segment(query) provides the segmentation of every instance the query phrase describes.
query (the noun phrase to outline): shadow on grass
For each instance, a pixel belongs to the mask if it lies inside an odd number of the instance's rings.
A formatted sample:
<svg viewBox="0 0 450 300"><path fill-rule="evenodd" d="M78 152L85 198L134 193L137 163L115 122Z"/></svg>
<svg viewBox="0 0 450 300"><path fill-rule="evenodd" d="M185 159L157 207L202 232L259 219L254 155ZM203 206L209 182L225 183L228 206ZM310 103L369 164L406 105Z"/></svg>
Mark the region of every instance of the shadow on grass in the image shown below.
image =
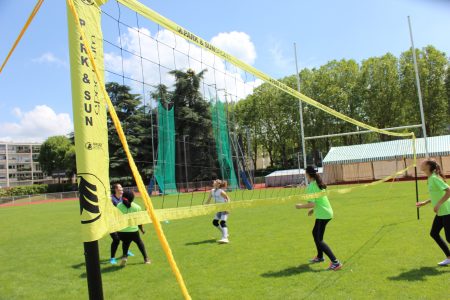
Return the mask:
<svg viewBox="0 0 450 300"><path fill-rule="evenodd" d="M122 270L126 268L134 267L139 265L140 266L147 266L142 263L135 262L137 263L127 263L126 267L123 267L119 265L108 265L107 267L101 268L101 273L104 274L108 273L115 272ZM87 276L86 272L83 273L79 275L80 278L86 278Z"/></svg>
<svg viewBox="0 0 450 300"><path fill-rule="evenodd" d="M80 262L80 263L72 265L71 267L74 269L84 269L85 267L85 262ZM103 264L109 264L109 259L103 259L105 260L101 260L100 262L101 266Z"/></svg>
<svg viewBox="0 0 450 300"><path fill-rule="evenodd" d="M399 274L400 275L388 277L389 280L396 281L423 281L427 278L424 277L431 276L437 276L442 275L446 273L449 273L450 269L443 267L422 267L420 268L412 269Z"/></svg>
<svg viewBox="0 0 450 300"><path fill-rule="evenodd" d="M195 242L191 242L184 244L187 246L193 246L207 244L217 243L217 240L215 239L209 239L207 240L199 241Z"/></svg>
<svg viewBox="0 0 450 300"><path fill-rule="evenodd" d="M302 265L291 267L281 270L268 272L261 274L262 277L269 278L285 277L294 276L302 273L311 272L322 272L319 270L315 270L311 268L310 264L302 264Z"/></svg>

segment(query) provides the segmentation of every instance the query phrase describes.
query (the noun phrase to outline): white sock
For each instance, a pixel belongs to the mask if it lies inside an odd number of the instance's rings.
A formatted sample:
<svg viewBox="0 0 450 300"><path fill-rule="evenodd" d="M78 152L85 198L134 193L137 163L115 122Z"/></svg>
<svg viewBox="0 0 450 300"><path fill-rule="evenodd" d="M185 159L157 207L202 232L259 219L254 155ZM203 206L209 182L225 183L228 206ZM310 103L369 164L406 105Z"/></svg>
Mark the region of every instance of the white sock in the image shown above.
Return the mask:
<svg viewBox="0 0 450 300"><path fill-rule="evenodd" d="M228 229L227 227L223 227L222 230L223 235L222 236L223 239L227 239L228 237Z"/></svg>

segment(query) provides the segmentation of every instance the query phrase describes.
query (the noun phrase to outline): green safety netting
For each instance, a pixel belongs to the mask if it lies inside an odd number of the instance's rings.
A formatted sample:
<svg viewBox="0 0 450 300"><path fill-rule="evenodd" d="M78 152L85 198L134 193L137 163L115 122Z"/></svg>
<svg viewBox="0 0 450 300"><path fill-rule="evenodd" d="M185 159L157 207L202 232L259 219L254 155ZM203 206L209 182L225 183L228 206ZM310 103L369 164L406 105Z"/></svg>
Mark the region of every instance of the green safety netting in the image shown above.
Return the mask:
<svg viewBox="0 0 450 300"><path fill-rule="evenodd" d="M157 164L155 168L155 178L160 190L164 194L172 194L177 193L175 174L175 137L174 114L174 109L167 110L159 100L158 107L158 151Z"/></svg>
<svg viewBox="0 0 450 300"><path fill-rule="evenodd" d="M218 154L218 158L221 171L222 178L228 181L228 186L232 189L238 189L238 183L235 172L232 157L229 138L227 116L225 104L220 101L215 101L211 101L211 106L213 129L214 136L216 144L216 149Z"/></svg>

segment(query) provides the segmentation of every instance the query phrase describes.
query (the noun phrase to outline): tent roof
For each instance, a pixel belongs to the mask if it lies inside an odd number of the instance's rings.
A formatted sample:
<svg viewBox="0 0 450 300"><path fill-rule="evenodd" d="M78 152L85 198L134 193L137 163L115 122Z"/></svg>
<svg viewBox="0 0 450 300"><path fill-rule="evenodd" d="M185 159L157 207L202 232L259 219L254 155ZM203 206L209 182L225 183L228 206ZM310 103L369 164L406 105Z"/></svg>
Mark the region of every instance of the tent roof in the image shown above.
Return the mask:
<svg viewBox="0 0 450 300"><path fill-rule="evenodd" d="M401 139L403 140L398 140L383 142L348 146L332 147L326 156L323 161L323 165L338 164L343 164L387 160L391 160L399 158L413 158L413 149L411 139ZM427 137L429 156L443 156L450 155L450 135ZM418 138L416 141L416 153L418 157L425 157L425 147L423 138Z"/></svg>
<svg viewBox="0 0 450 300"><path fill-rule="evenodd" d="M288 170L281 170L275 171L265 176L266 178L269 177L288 176L298 175L301 174L305 174L305 170L301 168L299 173L299 169L290 169ZM323 168L318 168L318 173L323 173Z"/></svg>

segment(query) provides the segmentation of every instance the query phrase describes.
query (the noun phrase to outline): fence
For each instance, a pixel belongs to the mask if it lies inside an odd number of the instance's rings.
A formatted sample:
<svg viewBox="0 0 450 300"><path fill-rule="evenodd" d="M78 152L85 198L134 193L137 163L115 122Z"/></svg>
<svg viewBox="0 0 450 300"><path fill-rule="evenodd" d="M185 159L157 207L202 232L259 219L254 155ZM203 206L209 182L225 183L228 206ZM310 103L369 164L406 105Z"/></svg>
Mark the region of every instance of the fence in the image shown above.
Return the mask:
<svg viewBox="0 0 450 300"><path fill-rule="evenodd" d="M27 204L35 202L45 201L52 200L58 200L79 199L79 194L76 190L71 192L49 193L46 194L28 195L13 196L3 197L0 198L0 205L7 204Z"/></svg>

